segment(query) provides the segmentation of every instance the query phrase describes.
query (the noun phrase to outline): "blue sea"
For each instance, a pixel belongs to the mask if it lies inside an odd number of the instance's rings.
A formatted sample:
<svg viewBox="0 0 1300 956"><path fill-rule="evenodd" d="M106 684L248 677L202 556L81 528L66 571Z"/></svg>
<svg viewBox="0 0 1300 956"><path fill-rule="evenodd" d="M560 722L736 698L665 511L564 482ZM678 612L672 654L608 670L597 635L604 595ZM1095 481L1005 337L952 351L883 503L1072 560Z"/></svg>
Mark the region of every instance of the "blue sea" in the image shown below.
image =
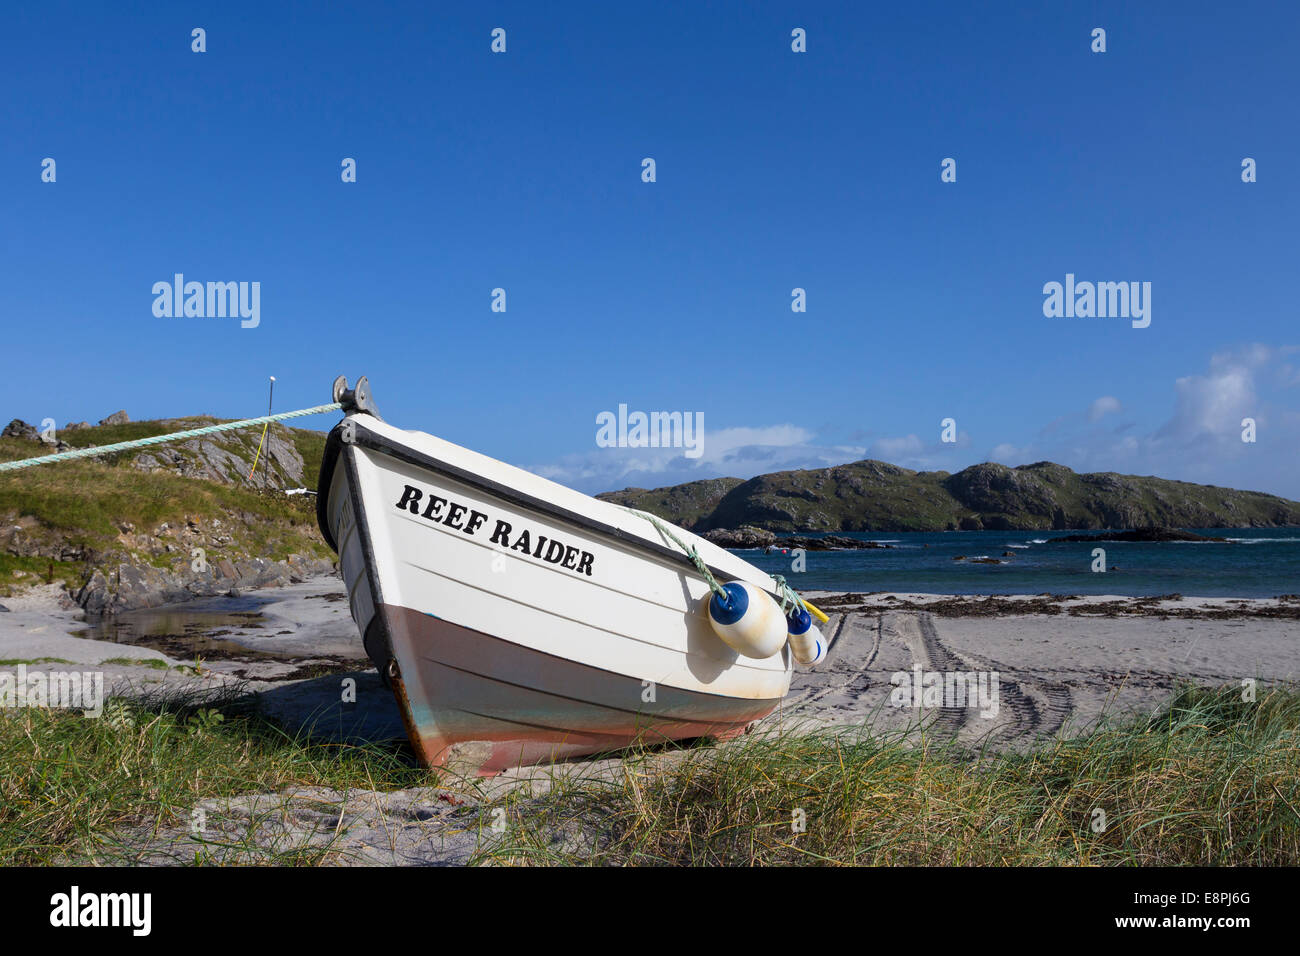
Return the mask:
<svg viewBox="0 0 1300 956"><path fill-rule="evenodd" d="M1141 596L1177 593L1188 596L1257 598L1300 593L1300 528L1234 529L1188 529L1201 534L1227 538L1227 543L1179 542L1145 543L1059 541L1067 535L1094 533L1083 531L884 533L843 533L849 537L892 545L890 550L806 551L806 568L801 574L792 570L792 555L747 549L735 552L766 572L784 574L791 585L800 590L883 591L943 594L1111 594ZM1105 548L1106 572L1092 572L1092 549ZM999 558L1004 564L982 564L953 560L958 556Z"/></svg>

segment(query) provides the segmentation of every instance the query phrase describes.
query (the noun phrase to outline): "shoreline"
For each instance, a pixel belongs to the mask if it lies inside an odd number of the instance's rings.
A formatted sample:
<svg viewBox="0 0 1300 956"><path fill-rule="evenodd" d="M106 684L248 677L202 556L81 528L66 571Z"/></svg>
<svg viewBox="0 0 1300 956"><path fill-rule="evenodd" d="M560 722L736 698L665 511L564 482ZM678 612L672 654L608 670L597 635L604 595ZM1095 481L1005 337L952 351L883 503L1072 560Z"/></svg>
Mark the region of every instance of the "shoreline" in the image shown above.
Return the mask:
<svg viewBox="0 0 1300 956"><path fill-rule="evenodd" d="M822 609L851 610L861 612L918 611L950 617L1035 614L1083 617L1175 617L1198 620L1220 620L1234 617L1300 620L1300 595L1281 595L1264 598L1245 598L1172 594L1137 596L1113 594L1086 595L1050 593L1028 594L1011 593L965 594L915 592L856 592L808 590L805 595Z"/></svg>
<svg viewBox="0 0 1300 956"><path fill-rule="evenodd" d="M822 631L831 644L827 659L813 669L796 666L790 694L777 713L788 717L795 709L821 723L857 723L876 710L891 674L919 665L928 670L994 671L1035 684L1069 682L1081 704L1068 710L1093 715L1098 694L1111 695L1117 673L1141 674L1144 685L1168 689L1183 680L1203 683L1259 679L1300 680L1300 597L1231 598L1160 595L1136 598L1120 595L963 595L910 592L809 591L805 595L830 616ZM31 668L54 670L67 665L103 667L111 694L129 694L176 685L240 686L251 693L295 701L274 709L291 724L336 711L338 678L350 674L380 683L348 612L342 582L332 573L291 585L97 617L69 603L59 585L40 585L8 599L8 613L0 612L0 661L27 663ZM834 709L795 706L797 691L810 690L821 701L848 670L862 697ZM387 690L367 701L402 736ZM1123 693L1116 698L1125 710L1150 701L1150 695ZM1012 737L1036 735L1040 723L1020 728ZM1198 643L1203 654L1173 652Z"/></svg>

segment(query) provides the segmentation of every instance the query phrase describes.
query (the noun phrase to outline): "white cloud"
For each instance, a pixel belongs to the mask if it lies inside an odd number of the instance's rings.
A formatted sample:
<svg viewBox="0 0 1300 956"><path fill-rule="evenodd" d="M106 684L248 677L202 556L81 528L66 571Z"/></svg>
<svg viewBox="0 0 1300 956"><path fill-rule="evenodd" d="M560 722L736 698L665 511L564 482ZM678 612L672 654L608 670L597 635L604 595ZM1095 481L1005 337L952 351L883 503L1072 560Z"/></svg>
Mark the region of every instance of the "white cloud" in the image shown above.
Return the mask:
<svg viewBox="0 0 1300 956"><path fill-rule="evenodd" d="M1296 348L1255 345L1213 353L1204 372L1179 377L1172 383L1170 412L1165 419L1141 427L1132 421L1110 426L1100 420L1124 408L1115 396L1098 397L1085 412L1065 414L1039 432L1035 440L1017 450L1019 461L1054 460L1079 471L1117 470L1264 491L1300 499L1300 470L1296 466L1300 435L1300 417L1278 403L1289 383L1290 370L1285 360ZM1254 418L1261 434L1255 444L1241 442L1242 418ZM1014 447L1006 443L993 449L992 458L1007 462Z"/></svg>
<svg viewBox="0 0 1300 956"><path fill-rule="evenodd" d="M1026 463L1024 459L1024 453L1015 445L1008 443L1001 443L994 447L990 454L990 459L995 462L1012 466Z"/></svg>
<svg viewBox="0 0 1300 956"><path fill-rule="evenodd" d="M762 448L771 449L796 447L809 443L814 435L806 429L788 424L761 427L739 427L716 430L706 430L703 445L703 457L724 460L738 450L748 448Z"/></svg>
<svg viewBox="0 0 1300 956"><path fill-rule="evenodd" d="M1241 417L1257 411L1253 370L1246 366L1215 366L1213 362L1210 374L1181 377L1175 381L1176 404L1174 414L1156 434L1157 440L1170 439L1181 442L1205 440L1214 441L1239 430Z"/></svg>
<svg viewBox="0 0 1300 956"><path fill-rule="evenodd" d="M875 457L894 463L901 459L914 459L925 451L924 443L914 433L901 438L883 438L873 442L870 448L871 457Z"/></svg>
<svg viewBox="0 0 1300 956"><path fill-rule="evenodd" d="M1211 355L1204 372L1182 376L1171 383L1170 410L1166 420L1143 423L1109 418L1128 409L1116 395L1102 395L1085 408L1059 413L1023 443L1003 441L985 453L974 447L969 433L959 432L957 444L927 441L916 434L874 438L866 446L818 444L812 431L791 423L706 430L700 458L687 459L680 449L594 448L530 470L588 492L598 492L632 486L659 487L697 479L727 476L747 478L763 473L804 468L822 468L872 457L910 469L954 471L986 459L1013 466L1041 460L1057 461L1079 471L1119 471L1268 491L1300 500L1300 410L1295 407L1296 370L1291 358L1300 348L1252 345ZM1255 444L1241 442L1241 419L1254 418L1260 437Z"/></svg>
<svg viewBox="0 0 1300 956"><path fill-rule="evenodd" d="M706 478L729 476L747 478L767 472L804 468L821 468L863 458L867 449L853 446L815 444L812 431L789 423L766 426L705 429L699 457L687 458L682 448L653 448L593 447L590 451L569 455L551 464L529 467L537 474L590 493L631 486L658 487Z"/></svg>
<svg viewBox="0 0 1300 956"><path fill-rule="evenodd" d="M1100 397L1091 404L1088 413L1088 421L1095 422L1108 414L1116 413L1122 410L1122 405L1116 397L1107 395Z"/></svg>

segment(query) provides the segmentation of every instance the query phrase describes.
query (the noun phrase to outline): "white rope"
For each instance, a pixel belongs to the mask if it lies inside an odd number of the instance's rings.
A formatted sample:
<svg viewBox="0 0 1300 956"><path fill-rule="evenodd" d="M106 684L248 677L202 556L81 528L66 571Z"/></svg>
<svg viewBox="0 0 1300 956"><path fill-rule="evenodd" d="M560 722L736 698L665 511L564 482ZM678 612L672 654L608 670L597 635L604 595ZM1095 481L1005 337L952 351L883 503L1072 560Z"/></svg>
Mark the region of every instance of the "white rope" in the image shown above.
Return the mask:
<svg viewBox="0 0 1300 956"><path fill-rule="evenodd" d="M0 463L0 472L16 470L38 465L109 454L162 443L255 426L267 423L339 410L343 407L339 402L306 409L264 416L252 419L230 422L141 439L59 453L16 461Z"/></svg>

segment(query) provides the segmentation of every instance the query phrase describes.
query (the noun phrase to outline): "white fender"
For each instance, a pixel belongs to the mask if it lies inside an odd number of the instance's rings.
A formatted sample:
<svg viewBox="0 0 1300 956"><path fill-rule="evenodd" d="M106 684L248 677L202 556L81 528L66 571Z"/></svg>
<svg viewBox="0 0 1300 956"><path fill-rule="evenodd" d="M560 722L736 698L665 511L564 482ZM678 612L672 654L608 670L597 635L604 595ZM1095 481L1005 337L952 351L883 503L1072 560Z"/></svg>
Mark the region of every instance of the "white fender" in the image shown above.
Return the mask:
<svg viewBox="0 0 1300 956"><path fill-rule="evenodd" d="M828 644L818 628L813 622L808 610L795 609L787 619L788 639L793 655L798 662L806 666L813 666L824 660L828 649Z"/></svg>
<svg viewBox="0 0 1300 956"><path fill-rule="evenodd" d="M725 603L720 595L712 592L707 599L707 612L712 628L720 639L739 654L750 658L763 659L778 653L787 640L787 622L776 602L763 590L746 582L732 581L723 586L728 595Z"/></svg>
<svg viewBox="0 0 1300 956"><path fill-rule="evenodd" d="M801 664L807 666L815 666L825 659L828 649L827 643L817 625L813 625L801 635L791 635L788 640L796 660Z"/></svg>

